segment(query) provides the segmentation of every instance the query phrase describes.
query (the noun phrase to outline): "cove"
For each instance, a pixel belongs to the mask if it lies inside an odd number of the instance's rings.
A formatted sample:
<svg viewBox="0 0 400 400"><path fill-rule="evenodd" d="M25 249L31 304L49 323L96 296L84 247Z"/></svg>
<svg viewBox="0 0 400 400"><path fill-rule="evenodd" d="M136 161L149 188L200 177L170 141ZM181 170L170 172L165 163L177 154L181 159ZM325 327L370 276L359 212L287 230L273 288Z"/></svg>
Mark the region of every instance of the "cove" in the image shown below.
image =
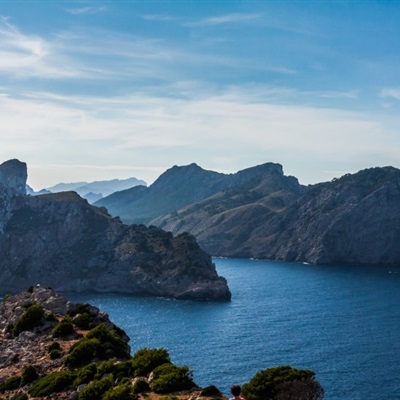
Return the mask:
<svg viewBox="0 0 400 400"><path fill-rule="evenodd" d="M143 347L166 347L174 363L189 366L194 372L194 380L201 386L214 384L227 395L232 383L245 383L259 370L280 365L311 369L325 389L325 400L363 400L367 398L377 400L396 400L400 398L400 387L398 380L400 373L400 268L381 266L326 266L258 260L214 258L218 273L227 278L233 300L229 303L197 302L103 294L68 294L68 298L74 301L90 303L109 313L111 320L124 329L131 339L132 353Z"/></svg>

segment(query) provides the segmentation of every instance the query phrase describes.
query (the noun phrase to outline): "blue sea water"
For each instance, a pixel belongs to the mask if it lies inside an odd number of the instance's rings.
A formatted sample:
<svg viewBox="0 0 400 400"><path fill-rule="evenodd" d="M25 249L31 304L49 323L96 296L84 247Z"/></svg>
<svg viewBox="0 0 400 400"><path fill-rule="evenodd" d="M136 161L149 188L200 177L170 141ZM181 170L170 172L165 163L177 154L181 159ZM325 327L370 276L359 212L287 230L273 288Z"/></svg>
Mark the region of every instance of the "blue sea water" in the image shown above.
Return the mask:
<svg viewBox="0 0 400 400"><path fill-rule="evenodd" d="M132 353L143 347L163 347L168 349L173 362L179 365L188 365L194 372L194 379L201 387L214 384L227 395L232 383L244 384L261 369L282 365L311 369L325 389L326 400L399 400L400 394L400 268L384 267L322 266L256 260L215 258L218 273L226 277L232 293L232 303L218 303L179 301L156 298L143 298L121 295L69 295L70 300L91 303L108 313L113 321L127 332L131 339Z"/></svg>

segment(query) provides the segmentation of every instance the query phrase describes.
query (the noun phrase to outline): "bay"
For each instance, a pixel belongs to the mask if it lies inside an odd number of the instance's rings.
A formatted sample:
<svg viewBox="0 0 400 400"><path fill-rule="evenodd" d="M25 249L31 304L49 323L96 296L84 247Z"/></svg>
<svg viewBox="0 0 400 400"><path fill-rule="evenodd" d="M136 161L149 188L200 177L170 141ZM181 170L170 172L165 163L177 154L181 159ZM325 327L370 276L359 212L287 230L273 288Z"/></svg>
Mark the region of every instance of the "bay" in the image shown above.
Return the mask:
<svg viewBox="0 0 400 400"><path fill-rule="evenodd" d="M400 399L400 300L400 269L391 267L325 266L257 260L214 258L218 273L227 278L232 294L232 302L226 303L179 301L157 298L144 298L122 295L88 294L69 294L67 298L79 302L88 302L109 313L111 320L125 330L131 339L132 353L143 347L163 347L169 350L173 363L189 366L194 372L194 379L200 386L215 385L227 395L233 383L244 384L261 369L282 365L311 369L326 391L325 400L394 400Z"/></svg>

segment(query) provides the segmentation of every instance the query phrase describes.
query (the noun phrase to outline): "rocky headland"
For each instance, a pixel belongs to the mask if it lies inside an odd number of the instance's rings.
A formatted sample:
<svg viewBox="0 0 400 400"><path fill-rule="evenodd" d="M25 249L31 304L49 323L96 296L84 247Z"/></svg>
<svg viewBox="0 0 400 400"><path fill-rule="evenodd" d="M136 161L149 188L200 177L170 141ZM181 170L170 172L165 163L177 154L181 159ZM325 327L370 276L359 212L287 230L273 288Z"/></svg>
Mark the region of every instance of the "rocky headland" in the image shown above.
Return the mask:
<svg viewBox="0 0 400 400"><path fill-rule="evenodd" d="M192 371L186 366L178 366L172 363L167 350L162 348L155 349L141 348L132 357L130 353L129 338L123 330L111 322L108 315L92 305L71 303L51 289L37 286L12 296L6 295L0 302L0 399L21 400L40 398L51 400L140 400L227 400L214 384L201 389L194 383ZM286 400L294 398L298 400L322 400L325 391L314 378L314 372L283 366L260 371L242 388L248 400Z"/></svg>
<svg viewBox="0 0 400 400"><path fill-rule="evenodd" d="M194 237L186 233L175 236L153 226L123 224L120 219L111 217L104 208L94 207L74 192L68 192L30 196L25 194L27 174L26 164L16 160L10 160L0 165L0 291L4 293L17 292L37 283L64 292L83 292L87 291L125 293L147 296L160 296L184 299L227 301L231 295L225 279L218 275L209 255L199 247Z"/></svg>

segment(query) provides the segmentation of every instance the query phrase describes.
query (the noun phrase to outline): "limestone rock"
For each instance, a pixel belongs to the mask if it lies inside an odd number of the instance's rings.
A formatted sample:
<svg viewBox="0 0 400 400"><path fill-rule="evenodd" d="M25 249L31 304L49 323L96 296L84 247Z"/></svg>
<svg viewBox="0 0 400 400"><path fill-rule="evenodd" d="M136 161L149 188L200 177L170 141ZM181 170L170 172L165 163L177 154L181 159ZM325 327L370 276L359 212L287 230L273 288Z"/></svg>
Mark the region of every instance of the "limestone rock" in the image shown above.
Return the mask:
<svg viewBox="0 0 400 400"><path fill-rule="evenodd" d="M204 252L190 235L181 235L177 237L158 228L141 225L125 225L117 218L112 218L104 209L92 206L74 192L68 192L35 196L24 196L26 173L25 165L14 160L0 167L4 172L0 181L0 200L3 200L0 218L0 293L17 292L38 284L64 292L109 292L142 295L221 300L230 300L230 293L225 279L218 275L209 255ZM197 287L195 297L192 288ZM62 307L58 303L53 307Z"/></svg>

